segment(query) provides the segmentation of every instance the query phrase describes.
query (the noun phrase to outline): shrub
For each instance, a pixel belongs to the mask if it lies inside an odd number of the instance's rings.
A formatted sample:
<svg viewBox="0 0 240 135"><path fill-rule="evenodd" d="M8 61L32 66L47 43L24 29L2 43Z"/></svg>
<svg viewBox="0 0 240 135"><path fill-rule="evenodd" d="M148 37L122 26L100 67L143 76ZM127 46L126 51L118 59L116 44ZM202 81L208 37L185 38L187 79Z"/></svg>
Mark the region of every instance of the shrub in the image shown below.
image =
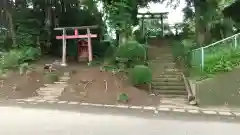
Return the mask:
<svg viewBox="0 0 240 135"><path fill-rule="evenodd" d="M116 51L115 56L116 60L120 63L122 63L126 64L127 67L133 67L134 65L143 64L145 63L146 59L146 50L144 46L135 41L128 41L126 44L122 45L119 46Z"/></svg>
<svg viewBox="0 0 240 135"><path fill-rule="evenodd" d="M224 72L231 71L232 69L240 64L240 54L239 49L233 50L232 50L228 49L230 50L221 51L221 53L216 53L209 56L205 58L206 62L205 60L204 72L208 74L215 74L219 72Z"/></svg>
<svg viewBox="0 0 240 135"><path fill-rule="evenodd" d="M126 102L124 103L128 102L129 98L127 94L125 93L120 93L118 96L118 101L121 102Z"/></svg>
<svg viewBox="0 0 240 135"><path fill-rule="evenodd" d="M1 57L1 58L0 62L1 66L2 69L15 68L19 65L19 62L21 53L18 51L16 50L12 50L7 53L4 53Z"/></svg>
<svg viewBox="0 0 240 135"><path fill-rule="evenodd" d="M130 80L133 85L143 84L147 83L151 83L152 81L152 73L151 71L147 66L143 65L137 65L135 66L134 67L134 68L130 70L129 75Z"/></svg>
<svg viewBox="0 0 240 135"><path fill-rule="evenodd" d="M146 51L144 47L136 41L130 41L126 42L124 45L120 45L117 50L116 53L116 57L122 58L131 59L139 58L145 60L146 58Z"/></svg>
<svg viewBox="0 0 240 135"><path fill-rule="evenodd" d="M8 52L3 53L0 59L0 68L2 69L15 68L19 66L21 64L27 61L32 61L37 59L38 57L39 59L40 53L40 49L32 47L25 47L23 48L13 49Z"/></svg>
<svg viewBox="0 0 240 135"><path fill-rule="evenodd" d="M40 48L29 47L26 47L22 48L19 50L21 53L20 63L27 61L32 61L36 60L40 57L41 53Z"/></svg>

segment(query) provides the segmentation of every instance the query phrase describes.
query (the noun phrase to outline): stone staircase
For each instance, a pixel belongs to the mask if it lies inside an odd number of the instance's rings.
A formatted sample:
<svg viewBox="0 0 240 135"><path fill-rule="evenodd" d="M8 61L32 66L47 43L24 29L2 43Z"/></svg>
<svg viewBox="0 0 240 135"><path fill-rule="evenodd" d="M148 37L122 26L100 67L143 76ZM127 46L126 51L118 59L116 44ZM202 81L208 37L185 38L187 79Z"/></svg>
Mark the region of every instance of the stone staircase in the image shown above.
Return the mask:
<svg viewBox="0 0 240 135"><path fill-rule="evenodd" d="M44 100L53 101L58 100L58 97L62 96L61 95L61 94L68 85L67 82L70 78L70 73L68 72L64 72L63 76L61 77L60 77L59 81L55 82L52 84L44 84L44 86L39 88L39 89L36 90L37 94L37 96L28 98L27 100L31 101L34 100L41 100L46 101Z"/></svg>
<svg viewBox="0 0 240 135"><path fill-rule="evenodd" d="M161 99L166 99L164 98L171 99L177 99L181 100L182 103L187 103L188 101L188 94L186 90L184 81L182 75L181 71L177 68L174 62L174 59L171 52L171 47L166 45L157 46L155 45L156 46L152 46L149 48L149 52L150 66L153 72L152 91L153 89L154 94L161 97Z"/></svg>

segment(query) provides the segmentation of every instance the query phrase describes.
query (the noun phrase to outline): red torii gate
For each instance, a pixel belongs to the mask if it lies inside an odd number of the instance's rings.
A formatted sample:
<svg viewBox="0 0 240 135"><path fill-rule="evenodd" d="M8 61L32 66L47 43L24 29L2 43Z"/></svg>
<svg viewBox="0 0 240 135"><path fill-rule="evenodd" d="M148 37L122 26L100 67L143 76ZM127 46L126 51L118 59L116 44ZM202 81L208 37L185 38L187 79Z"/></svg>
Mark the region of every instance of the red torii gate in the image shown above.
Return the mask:
<svg viewBox="0 0 240 135"><path fill-rule="evenodd" d="M92 26L88 26L72 27L66 27L56 28L53 30L62 30L62 36L56 36L56 39L62 39L62 66L67 66L66 61L66 39L87 39L88 45L88 58L89 62L91 62L93 58L92 49L91 38L96 38L97 36L97 34L91 34L90 29L93 29L99 27L96 25ZM82 30L85 29L87 30L87 34L85 35L80 35L78 34L78 30ZM66 30L74 30L74 35L66 35Z"/></svg>

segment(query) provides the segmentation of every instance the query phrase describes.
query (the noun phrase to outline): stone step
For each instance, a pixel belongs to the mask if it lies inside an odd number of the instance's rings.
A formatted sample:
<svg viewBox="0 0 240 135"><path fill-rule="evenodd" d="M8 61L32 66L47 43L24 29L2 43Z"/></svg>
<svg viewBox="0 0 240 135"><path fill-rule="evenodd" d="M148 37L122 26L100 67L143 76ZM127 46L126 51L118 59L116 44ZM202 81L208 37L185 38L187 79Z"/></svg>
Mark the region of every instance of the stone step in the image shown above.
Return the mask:
<svg viewBox="0 0 240 135"><path fill-rule="evenodd" d="M152 89L157 90L168 90L181 91L187 91L184 89L186 89L184 85L177 86L171 85L163 85L165 86L161 85L152 85Z"/></svg>
<svg viewBox="0 0 240 135"><path fill-rule="evenodd" d="M61 94L61 92L50 92L41 91L37 92L38 95L43 96L60 96Z"/></svg>
<svg viewBox="0 0 240 135"><path fill-rule="evenodd" d="M183 81L177 82L154 82L153 80L152 85L153 86L185 86L184 82Z"/></svg>
<svg viewBox="0 0 240 135"><path fill-rule="evenodd" d="M182 75L180 74L168 74L164 73L166 74L161 74L156 77L158 78L182 78Z"/></svg>
<svg viewBox="0 0 240 135"><path fill-rule="evenodd" d="M159 76L160 75L178 75L182 76L182 72L178 71L164 71L160 70L162 71L158 70L160 71L156 71L153 73Z"/></svg>
<svg viewBox="0 0 240 135"><path fill-rule="evenodd" d="M171 98L166 97L168 98L164 97L160 99L160 105L161 105L165 104L169 106L169 105L172 106L170 105L175 106L180 106L185 105L183 106L188 105L189 102L188 101L186 98L173 98L169 97Z"/></svg>
<svg viewBox="0 0 240 135"><path fill-rule="evenodd" d="M66 87L68 85L66 83L62 84L61 83L59 84L55 83L57 84L44 84L45 87Z"/></svg>
<svg viewBox="0 0 240 135"><path fill-rule="evenodd" d="M170 62L174 62L174 58L170 57L163 57L161 58L149 60L154 63L159 63L160 65L160 62L163 63L167 62L165 63Z"/></svg>
<svg viewBox="0 0 240 135"><path fill-rule="evenodd" d="M44 96L40 99L46 100L57 101L59 99L55 99L59 97L57 96Z"/></svg>
<svg viewBox="0 0 240 135"><path fill-rule="evenodd" d="M174 96L179 95L187 95L187 91L173 90L154 90L153 88L154 93L158 95L166 95L173 96L176 95Z"/></svg>
<svg viewBox="0 0 240 135"><path fill-rule="evenodd" d="M64 91L62 90L58 90L60 89L51 90L48 89L44 90L39 90L35 92L40 93L60 93Z"/></svg>
<svg viewBox="0 0 240 135"><path fill-rule="evenodd" d="M70 76L70 73L68 72L64 72L64 76Z"/></svg>
<svg viewBox="0 0 240 135"><path fill-rule="evenodd" d="M63 90L61 89L53 89L55 90L51 89L46 89L42 90L35 91L38 93L59 93L63 92L64 88Z"/></svg>
<svg viewBox="0 0 240 135"><path fill-rule="evenodd" d="M156 96L161 98L162 99L166 99L164 98L168 99L168 98L172 99L176 98L179 99L177 98L182 99L188 100L188 96L184 94L185 95L178 95L170 94L172 95L166 94L161 94Z"/></svg>
<svg viewBox="0 0 240 135"><path fill-rule="evenodd" d="M174 62L170 62L162 63L164 62L161 62L157 63L150 63L150 64L155 66L164 68L164 69L168 68L175 69L176 68L176 64Z"/></svg>
<svg viewBox="0 0 240 135"><path fill-rule="evenodd" d="M169 72L180 72L180 70L176 68L167 68L165 69L164 70L164 71Z"/></svg>
<svg viewBox="0 0 240 135"><path fill-rule="evenodd" d="M67 84L67 82L61 81L57 81L59 82L54 82L54 84Z"/></svg>
<svg viewBox="0 0 240 135"><path fill-rule="evenodd" d="M66 81L70 79L70 77L64 76L63 76L58 79L62 80L66 80Z"/></svg>
<svg viewBox="0 0 240 135"><path fill-rule="evenodd" d="M63 91L64 89L64 87L41 87L41 89L40 87L38 91Z"/></svg>
<svg viewBox="0 0 240 135"><path fill-rule="evenodd" d="M151 59L149 60L154 61L174 61L174 57L170 56L165 56L161 57L151 57Z"/></svg>
<svg viewBox="0 0 240 135"><path fill-rule="evenodd" d="M154 77L153 80L155 82L178 82L183 80L183 78L170 77L166 78L160 77Z"/></svg>
<svg viewBox="0 0 240 135"><path fill-rule="evenodd" d="M167 57L173 57L172 53L170 51L166 50L161 50L163 51L158 51L158 56L156 56L156 58Z"/></svg>

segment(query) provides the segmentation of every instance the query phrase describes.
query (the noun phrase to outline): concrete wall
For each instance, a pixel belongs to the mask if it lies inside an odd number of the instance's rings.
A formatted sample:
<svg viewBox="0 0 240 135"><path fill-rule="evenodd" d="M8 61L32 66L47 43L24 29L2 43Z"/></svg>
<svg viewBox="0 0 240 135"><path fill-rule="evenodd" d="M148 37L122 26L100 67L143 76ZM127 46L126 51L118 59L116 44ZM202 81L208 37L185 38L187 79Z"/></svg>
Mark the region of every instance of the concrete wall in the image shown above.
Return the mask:
<svg viewBox="0 0 240 135"><path fill-rule="evenodd" d="M227 73L223 73L212 78L201 81L189 80L190 85L194 95L195 95L198 104L202 107L212 106L216 106L235 107L240 106L240 69L236 69L232 71Z"/></svg>

